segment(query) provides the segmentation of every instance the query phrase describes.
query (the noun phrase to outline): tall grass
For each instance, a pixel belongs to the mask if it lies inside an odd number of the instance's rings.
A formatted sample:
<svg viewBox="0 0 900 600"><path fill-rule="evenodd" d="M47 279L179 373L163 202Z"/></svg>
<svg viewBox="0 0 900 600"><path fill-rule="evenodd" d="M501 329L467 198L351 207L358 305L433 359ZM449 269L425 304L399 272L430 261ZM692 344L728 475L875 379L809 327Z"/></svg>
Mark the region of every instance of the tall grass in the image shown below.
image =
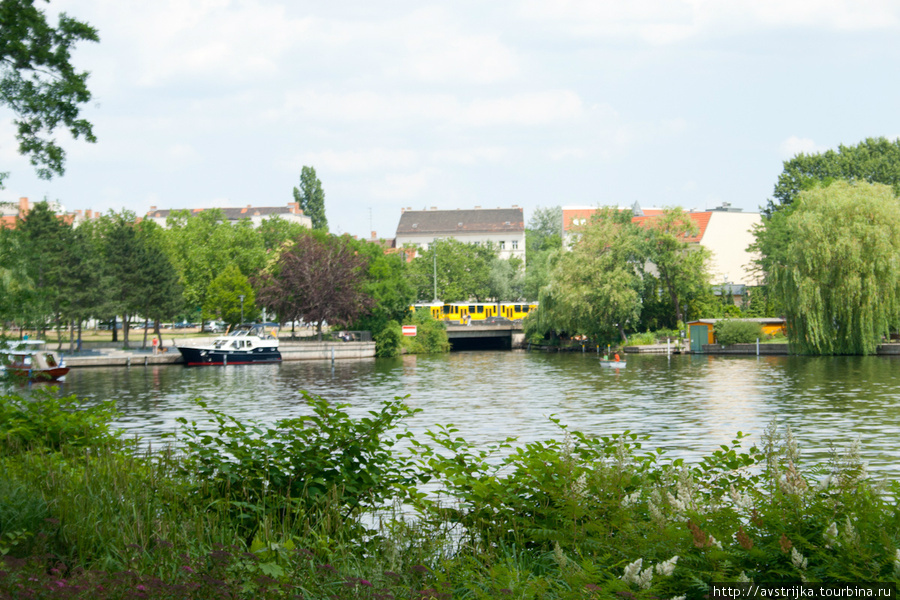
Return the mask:
<svg viewBox="0 0 900 600"><path fill-rule="evenodd" d="M593 438L559 423L558 439L518 446L513 438L486 449L468 443L451 427L437 427L420 440L403 433L403 420L412 412L395 399L363 419L351 419L340 407L309 396L314 415L266 427L210 411L213 434L186 422L178 441L182 451L142 450L116 436L98 413L78 408L75 399L30 401L9 395L0 399L0 408L9 418L0 423L0 598L372 598L645 598L703 597L713 581L898 581L900 574L900 488L871 481L854 445L830 461L803 469L791 431L771 428L755 447L742 435L695 464L667 459L662 451L643 451L644 438L628 433ZM440 482L441 496L420 491L423 481ZM408 438L412 449L400 453L393 445L398 436Z"/></svg>

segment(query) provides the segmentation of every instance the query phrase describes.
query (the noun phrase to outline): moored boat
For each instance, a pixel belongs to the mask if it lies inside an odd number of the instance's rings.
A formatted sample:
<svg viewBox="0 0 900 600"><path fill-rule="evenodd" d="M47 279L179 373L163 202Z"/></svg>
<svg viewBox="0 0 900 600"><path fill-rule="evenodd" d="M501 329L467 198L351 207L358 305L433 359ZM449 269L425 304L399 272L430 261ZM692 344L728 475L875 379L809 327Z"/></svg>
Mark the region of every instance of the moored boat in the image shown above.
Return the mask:
<svg viewBox="0 0 900 600"><path fill-rule="evenodd" d="M276 363L282 360L278 347L278 340L276 336L266 330L263 325L240 325L228 334L216 338L212 344L193 346L181 345L177 346L186 366L229 365L265 363Z"/></svg>
<svg viewBox="0 0 900 600"><path fill-rule="evenodd" d="M6 347L0 348L0 373L12 378L19 378L30 381L60 381L70 370L62 359L54 352L44 348L45 342L41 340L22 340L9 342Z"/></svg>

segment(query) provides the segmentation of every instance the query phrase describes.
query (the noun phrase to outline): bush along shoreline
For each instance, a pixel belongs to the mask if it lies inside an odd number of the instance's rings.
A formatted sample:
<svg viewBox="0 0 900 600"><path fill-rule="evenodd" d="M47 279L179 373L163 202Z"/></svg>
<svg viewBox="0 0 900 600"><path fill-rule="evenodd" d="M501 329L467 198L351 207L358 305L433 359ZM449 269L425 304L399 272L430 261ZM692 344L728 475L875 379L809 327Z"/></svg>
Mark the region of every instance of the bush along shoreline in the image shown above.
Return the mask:
<svg viewBox="0 0 900 600"><path fill-rule="evenodd" d="M112 404L86 406L74 398L36 392L32 397L0 396L0 561L0 599L86 598L209 599L263 598L344 599L654 599L704 598L712 582L900 582L900 485L870 480L855 444L824 463L802 467L791 431L771 426L755 446L743 435L693 464L642 448L647 440L630 432L594 438L558 422L558 439L519 445L512 438L486 448L466 442L452 426L438 426L416 440L403 425L416 412L397 397L362 418L350 418L345 406L306 394L312 414L267 425L241 421L207 407L208 422L182 422L170 448L142 448L109 426L115 415Z"/></svg>

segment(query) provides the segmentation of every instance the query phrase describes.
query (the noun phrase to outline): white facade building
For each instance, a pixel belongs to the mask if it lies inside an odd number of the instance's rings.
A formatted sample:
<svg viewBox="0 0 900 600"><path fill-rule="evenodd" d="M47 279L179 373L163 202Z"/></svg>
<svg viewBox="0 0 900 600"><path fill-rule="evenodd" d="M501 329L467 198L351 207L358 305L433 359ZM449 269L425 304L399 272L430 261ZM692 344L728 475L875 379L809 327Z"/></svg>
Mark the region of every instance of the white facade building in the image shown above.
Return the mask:
<svg viewBox="0 0 900 600"><path fill-rule="evenodd" d="M395 245L398 249L411 244L426 251L436 239L451 238L461 242L482 245L490 244L499 251L498 256L504 259L515 257L525 260L525 222L522 208L514 207L506 209L482 209L478 206L474 209L438 210L434 207L430 210L414 211L408 208L402 211L401 218L397 228Z"/></svg>
<svg viewBox="0 0 900 600"><path fill-rule="evenodd" d="M299 207L299 203L289 203L283 207L255 207L248 205L244 208L220 208L228 222L235 223L243 219L249 219L254 228L259 227L263 220L276 216L290 222L295 222L307 228L312 228L311 218L303 213ZM170 209L158 210L155 206L151 206L145 218L155 222L165 229L167 225L167 220L171 213L187 210L191 215L202 211L212 209Z"/></svg>

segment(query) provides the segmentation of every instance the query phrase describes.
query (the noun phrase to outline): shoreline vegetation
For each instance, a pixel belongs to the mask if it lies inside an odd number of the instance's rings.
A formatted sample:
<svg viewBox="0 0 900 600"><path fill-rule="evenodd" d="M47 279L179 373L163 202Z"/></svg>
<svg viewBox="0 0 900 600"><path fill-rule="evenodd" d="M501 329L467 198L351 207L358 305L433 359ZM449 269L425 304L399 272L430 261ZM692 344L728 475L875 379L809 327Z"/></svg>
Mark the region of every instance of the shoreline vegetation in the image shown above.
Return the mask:
<svg viewBox="0 0 900 600"><path fill-rule="evenodd" d="M270 424L239 420L206 407L207 422L182 421L169 446L148 449L111 428L113 403L87 406L73 396L61 398L41 389L28 398L13 394L0 396L0 534L0 598L182 599L287 598L387 599L526 598L617 600L703 598L712 582L900 582L900 484L870 480L855 443L822 464L805 464L790 431L772 425L758 441L741 434L694 464L668 458L663 450L643 450L646 438L627 432L592 438L550 417L559 429L557 439L520 445L512 438L481 448L459 437L453 426L436 426L417 440L403 425L416 412L397 397L361 418L350 418L343 405L305 394L311 414Z"/></svg>

